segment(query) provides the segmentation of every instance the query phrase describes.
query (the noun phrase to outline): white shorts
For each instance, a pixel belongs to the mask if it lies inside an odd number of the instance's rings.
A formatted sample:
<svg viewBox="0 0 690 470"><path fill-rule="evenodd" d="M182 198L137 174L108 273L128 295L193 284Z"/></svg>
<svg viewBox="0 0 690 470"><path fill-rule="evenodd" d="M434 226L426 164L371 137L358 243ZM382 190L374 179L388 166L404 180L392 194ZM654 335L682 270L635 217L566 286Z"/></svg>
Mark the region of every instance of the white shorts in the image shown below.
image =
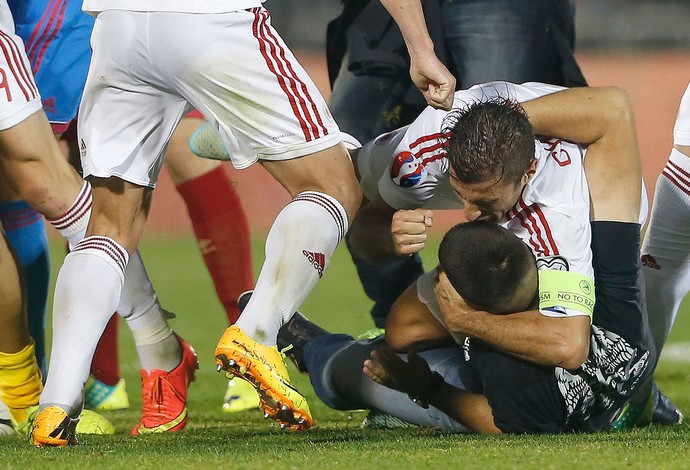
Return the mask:
<svg viewBox="0 0 690 470"><path fill-rule="evenodd" d="M135 184L153 187L156 183L167 144L180 119L192 108L199 110L218 130L236 169L246 168L258 160L284 160L304 156L332 147L341 141L340 133L319 91L270 24L268 12L262 7L222 14L149 13L106 10L97 17L92 37L93 57L79 114L78 128L84 176L105 177L115 176Z"/></svg>
<svg viewBox="0 0 690 470"><path fill-rule="evenodd" d="M0 1L0 130L5 130L16 125L41 109L42 105L40 95L34 80L31 68L22 39L14 33L14 22L6 2Z"/></svg>

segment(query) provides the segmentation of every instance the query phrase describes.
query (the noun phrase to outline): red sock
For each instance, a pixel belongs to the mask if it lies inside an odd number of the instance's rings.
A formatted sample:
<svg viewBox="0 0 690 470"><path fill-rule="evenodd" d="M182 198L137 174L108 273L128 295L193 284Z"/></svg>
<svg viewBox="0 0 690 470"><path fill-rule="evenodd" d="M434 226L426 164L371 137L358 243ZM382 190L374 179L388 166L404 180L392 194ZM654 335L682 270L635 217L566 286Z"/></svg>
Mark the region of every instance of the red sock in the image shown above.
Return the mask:
<svg viewBox="0 0 690 470"><path fill-rule="evenodd" d="M98 380L109 386L113 386L117 384L121 376L119 365L118 342L118 315L114 314L107 325L99 341L92 361L91 370L91 374Z"/></svg>
<svg viewBox="0 0 690 470"><path fill-rule="evenodd" d="M236 300L241 293L253 287L253 278L249 229L246 216L234 186L227 173L221 166L211 171L177 186L178 191L185 201L199 246L206 265L213 280L217 294L226 311L229 322L233 324L240 315Z"/></svg>

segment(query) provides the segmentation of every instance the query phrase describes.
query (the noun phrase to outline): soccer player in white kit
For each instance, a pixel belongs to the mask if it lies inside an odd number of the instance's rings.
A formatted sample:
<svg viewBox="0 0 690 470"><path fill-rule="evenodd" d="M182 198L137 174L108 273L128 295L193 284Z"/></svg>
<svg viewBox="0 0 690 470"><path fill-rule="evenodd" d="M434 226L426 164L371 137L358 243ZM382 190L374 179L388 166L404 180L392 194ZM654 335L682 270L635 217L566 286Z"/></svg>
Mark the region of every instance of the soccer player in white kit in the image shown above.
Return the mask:
<svg viewBox="0 0 690 470"><path fill-rule="evenodd" d="M35 83L22 39L14 33L14 22L6 1L0 0L0 72L0 140L3 189L8 188L22 197L46 217L49 221L70 244L76 244L83 236L91 211L91 190L64 158L56 142L41 103L41 98ZM28 432L28 424L38 406L38 398L42 385L34 351L34 344L23 330L5 316L6 335L0 347L0 396L10 409L14 427ZM3 300L3 315L14 307L14 300L23 294L13 279L14 269L3 269L3 289L9 289L0 296ZM105 432L113 432L112 425L96 414L89 412L81 422L82 426L88 421ZM136 279L137 289L144 289L150 286L143 270ZM150 319L158 315L165 321L162 313L151 307L148 311L137 315ZM3 265L14 261L4 256ZM20 308L15 315L26 315ZM152 299L155 303L155 293L151 290Z"/></svg>
<svg viewBox="0 0 690 470"><path fill-rule="evenodd" d="M690 290L690 262L688 256L690 252L690 83L682 96L673 132L673 146L666 164L657 180L649 225L646 232L641 252L642 270L645 281L651 329L657 348L661 351L668 337L682 300ZM630 407L630 414L642 415L647 405L647 396L635 396L632 401L636 405ZM678 409L666 417L671 422L680 423L684 419Z"/></svg>
<svg viewBox="0 0 690 470"><path fill-rule="evenodd" d="M34 428L34 444L49 444L80 398L76 393L59 393L63 383L78 385L83 371L65 372L66 365L74 362L77 351L70 345L79 324L81 341L94 346L119 298L129 254L135 251L144 225L168 140L181 117L195 107L217 128L236 168L245 168L258 161L286 188L293 198L276 219L266 241L266 260L258 279L254 296L237 323L226 330L215 351L218 366L250 381L259 392L265 413L291 429L307 429L313 422L305 398L291 386L283 360L275 345L277 330L299 306L321 276L361 200L361 193L338 129L316 87L271 26L269 15L258 0L172 0L85 0L82 9L97 15L92 38L93 56L80 111L79 138L84 174L94 186L94 207L86 238L68 255L58 277L55 304L59 319L53 333L63 339L60 348L54 348L46 387ZM428 67L435 73L425 75L423 87L443 104L451 90L433 86L450 82L433 80L438 68ZM178 426L187 415L171 416L170 426ZM403 15L409 1L387 0L400 6ZM408 40L418 44L418 32ZM412 7L412 23L418 19ZM58 381L54 371L62 371Z"/></svg>

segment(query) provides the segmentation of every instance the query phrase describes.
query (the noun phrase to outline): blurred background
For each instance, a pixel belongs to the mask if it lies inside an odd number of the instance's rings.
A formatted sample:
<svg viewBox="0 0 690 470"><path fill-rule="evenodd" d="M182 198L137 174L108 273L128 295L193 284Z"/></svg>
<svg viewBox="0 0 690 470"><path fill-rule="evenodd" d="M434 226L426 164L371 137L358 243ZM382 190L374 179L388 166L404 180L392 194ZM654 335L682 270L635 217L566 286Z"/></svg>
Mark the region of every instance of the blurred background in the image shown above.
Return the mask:
<svg viewBox="0 0 690 470"><path fill-rule="evenodd" d="M672 141L672 129L679 101L690 77L690 0L576 0L577 58L590 85L618 85L627 90L634 104L648 192L652 195L656 179L667 157ZM330 94L325 65L325 34L327 23L340 13L340 0L269 0L265 5L271 12L274 25L310 73L325 96ZM255 236L262 236L270 226L274 217L288 199L286 193L257 165L238 172L226 164L227 170L237 185ZM182 200L174 190L167 175L163 173L154 197L154 202L147 233L157 236L178 236L192 233ZM459 218L459 214L447 213L440 216L435 228L440 233Z"/></svg>

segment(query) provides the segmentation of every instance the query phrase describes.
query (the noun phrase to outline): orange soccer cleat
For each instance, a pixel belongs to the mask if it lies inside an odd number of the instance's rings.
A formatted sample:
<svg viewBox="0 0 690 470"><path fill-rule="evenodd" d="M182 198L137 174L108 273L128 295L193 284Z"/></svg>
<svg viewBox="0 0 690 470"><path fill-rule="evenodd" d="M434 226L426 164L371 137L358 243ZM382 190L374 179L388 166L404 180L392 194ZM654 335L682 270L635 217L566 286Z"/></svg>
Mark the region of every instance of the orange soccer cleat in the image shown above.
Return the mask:
<svg viewBox="0 0 690 470"><path fill-rule="evenodd" d="M76 427L79 419L74 419L69 417L66 412L57 406L51 406L39 411L34 420L31 432L32 444L38 447L51 446L61 447L77 444L76 431Z"/></svg>
<svg viewBox="0 0 690 470"><path fill-rule="evenodd" d="M249 338L241 329L233 325L227 329L216 347L215 354L219 371L224 370L251 383L259 394L260 403L266 418L271 418L279 422L281 427L293 430L304 430L313 426L313 420L305 397L291 385L289 375L281 353L276 348L262 345Z"/></svg>
<svg viewBox="0 0 690 470"><path fill-rule="evenodd" d="M187 422L188 411L186 406L188 389L199 366L197 355L193 347L178 336L182 351L182 358L180 364L170 372L155 369L148 373L144 370L140 371L142 378L142 417L140 421L131 432L132 435L169 432L175 432L184 428Z"/></svg>

